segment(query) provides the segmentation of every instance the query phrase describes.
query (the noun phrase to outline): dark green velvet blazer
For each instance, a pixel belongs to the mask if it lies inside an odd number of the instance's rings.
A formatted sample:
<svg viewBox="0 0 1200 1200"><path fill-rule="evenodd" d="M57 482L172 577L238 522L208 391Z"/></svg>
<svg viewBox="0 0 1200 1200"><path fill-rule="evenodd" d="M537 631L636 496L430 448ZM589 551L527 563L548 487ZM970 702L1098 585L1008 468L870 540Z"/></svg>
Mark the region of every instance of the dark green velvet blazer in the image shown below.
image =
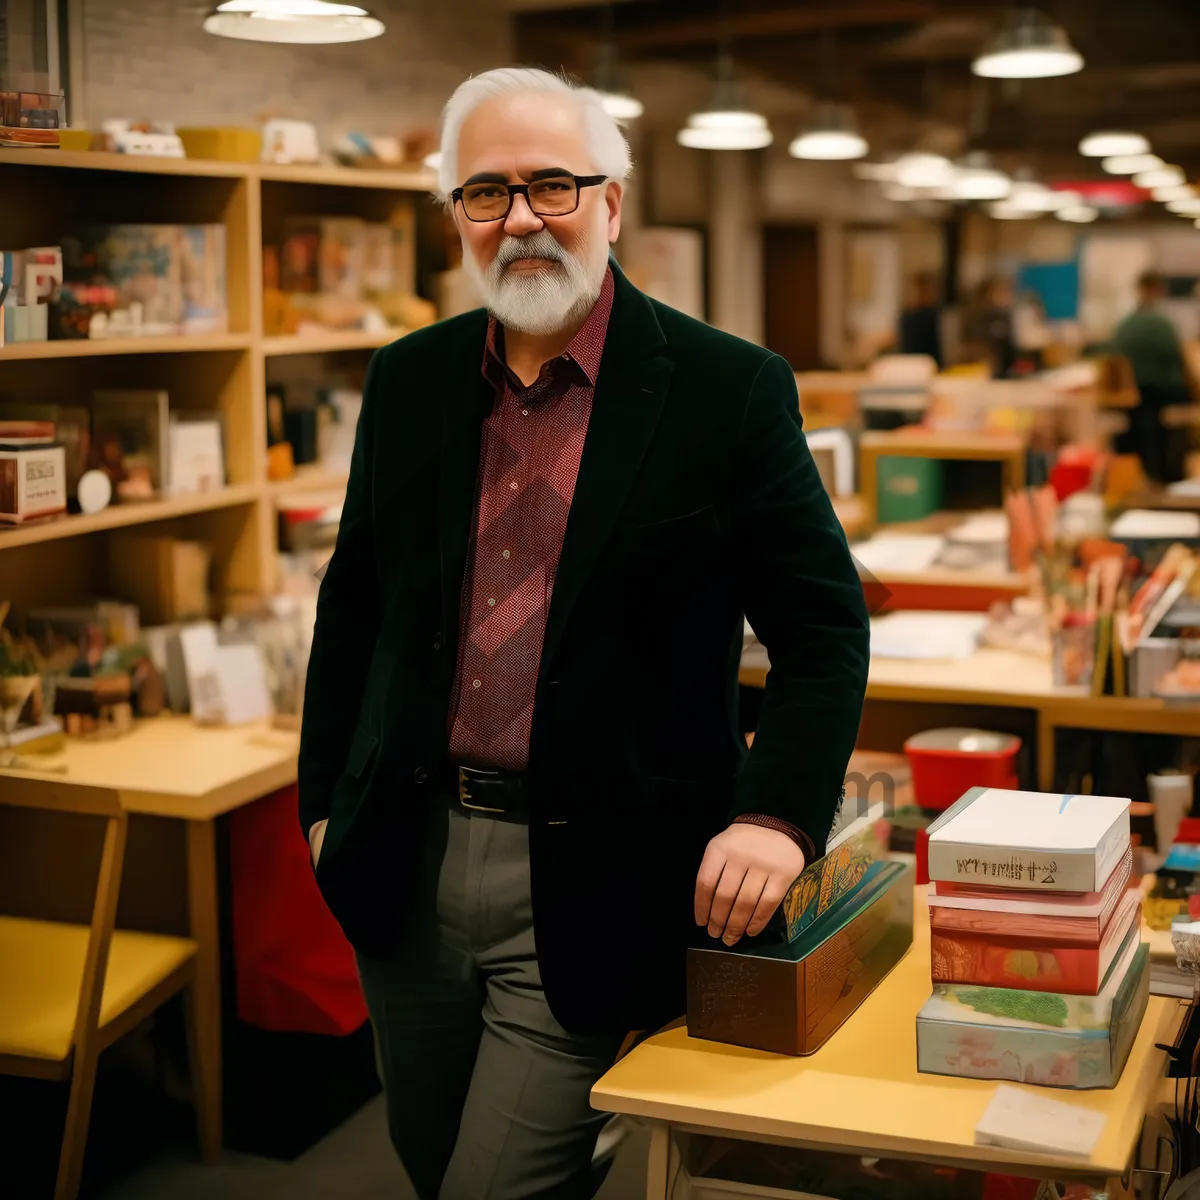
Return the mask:
<svg viewBox="0 0 1200 1200"><path fill-rule="evenodd" d="M785 360L653 301L631 285L615 266L614 303L546 630L532 724L530 755L532 887L539 960L548 1001L563 1026L583 1033L647 1028L683 1011L685 949L696 937L692 908L695 875L707 841L739 813L776 814L825 844L858 728L868 671L868 621L862 590L843 535L802 435L794 376ZM299 775L301 825L330 819L316 876L329 906L360 953L384 956L410 934L417 864L436 826L481 435L493 395L481 372L487 318L482 309L416 332L377 353L370 366L337 546L322 583L304 706ZM745 613L773 663L753 749L748 755L737 725L737 676Z"/></svg>

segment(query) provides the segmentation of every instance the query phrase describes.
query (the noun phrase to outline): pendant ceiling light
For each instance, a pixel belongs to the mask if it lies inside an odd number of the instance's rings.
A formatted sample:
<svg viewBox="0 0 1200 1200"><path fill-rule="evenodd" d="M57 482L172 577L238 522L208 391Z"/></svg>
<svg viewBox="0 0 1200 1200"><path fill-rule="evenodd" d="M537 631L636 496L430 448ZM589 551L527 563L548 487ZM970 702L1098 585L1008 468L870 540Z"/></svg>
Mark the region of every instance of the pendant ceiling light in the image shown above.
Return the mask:
<svg viewBox="0 0 1200 1200"><path fill-rule="evenodd" d="M1167 202L1166 207L1169 211L1183 216L1196 217L1200 216L1200 197L1193 197L1188 199L1178 199Z"/></svg>
<svg viewBox="0 0 1200 1200"><path fill-rule="evenodd" d="M987 210L994 219L1005 220L1036 219L1040 214L1036 211L1024 208L1006 199L991 204Z"/></svg>
<svg viewBox="0 0 1200 1200"><path fill-rule="evenodd" d="M1022 183L1015 186L1009 200L1014 206L1035 214L1056 212L1068 208L1080 206L1083 197L1077 192L1052 189L1036 183Z"/></svg>
<svg viewBox="0 0 1200 1200"><path fill-rule="evenodd" d="M1013 12L1001 30L973 62L972 71L977 75L989 78L1026 79L1055 77L1077 73L1084 65L1082 57L1073 47L1065 30L1036 8L1022 7Z"/></svg>
<svg viewBox="0 0 1200 1200"><path fill-rule="evenodd" d="M362 7L323 0L225 0L204 19L203 28L211 34L242 40L299 44L327 44L357 42L378 37L386 30L384 24Z"/></svg>
<svg viewBox="0 0 1200 1200"><path fill-rule="evenodd" d="M1163 160L1152 153L1129 155L1119 155L1105 158L1100 164L1105 172L1116 175L1134 175L1138 173L1155 169L1164 166Z"/></svg>
<svg viewBox="0 0 1200 1200"><path fill-rule="evenodd" d="M726 54L720 54L717 66L717 80L712 99L707 107L691 115L686 126L677 133L677 142L685 147L715 150L745 150L762 148L771 144L773 140L766 118L749 107L734 80L732 64Z"/></svg>
<svg viewBox="0 0 1200 1200"><path fill-rule="evenodd" d="M1189 186L1185 184L1176 184L1152 189L1152 198L1157 201L1165 203L1177 200L1188 200L1196 197L1196 192Z"/></svg>
<svg viewBox="0 0 1200 1200"><path fill-rule="evenodd" d="M948 187L953 183L955 172L953 165L949 160L940 155L930 153L917 152L904 155L895 162L893 176L895 182L906 188L933 188Z"/></svg>
<svg viewBox="0 0 1200 1200"><path fill-rule="evenodd" d="M1150 147L1148 140L1141 134L1123 131L1098 131L1090 134L1081 140L1078 148L1080 154L1086 157L1134 156L1148 154Z"/></svg>
<svg viewBox="0 0 1200 1200"><path fill-rule="evenodd" d="M1059 209L1055 216L1062 220L1075 223L1089 223L1098 219L1099 211L1094 207L1083 204L1076 204Z"/></svg>
<svg viewBox="0 0 1200 1200"><path fill-rule="evenodd" d="M1134 176L1132 181L1135 186L1146 189L1152 189L1183 184L1186 178L1182 169L1174 165L1164 165L1147 171L1140 172Z"/></svg>
<svg viewBox="0 0 1200 1200"><path fill-rule="evenodd" d="M856 131L852 111L845 104L821 103L817 107L810 125L789 144L789 154L796 158L815 160L850 160L863 157L868 151L867 141Z"/></svg>
<svg viewBox="0 0 1200 1200"><path fill-rule="evenodd" d="M626 123L637 119L644 114L644 105L622 83L617 64L617 56L614 35L614 5L610 3L602 7L602 30L598 64L594 81L594 88L599 94L606 112L618 123Z"/></svg>
<svg viewBox="0 0 1200 1200"><path fill-rule="evenodd" d="M1000 200L1007 196L1012 188L1012 182L1007 175L992 166L986 154L981 152L972 152L965 157L960 165L956 167L948 187L954 198L962 200Z"/></svg>

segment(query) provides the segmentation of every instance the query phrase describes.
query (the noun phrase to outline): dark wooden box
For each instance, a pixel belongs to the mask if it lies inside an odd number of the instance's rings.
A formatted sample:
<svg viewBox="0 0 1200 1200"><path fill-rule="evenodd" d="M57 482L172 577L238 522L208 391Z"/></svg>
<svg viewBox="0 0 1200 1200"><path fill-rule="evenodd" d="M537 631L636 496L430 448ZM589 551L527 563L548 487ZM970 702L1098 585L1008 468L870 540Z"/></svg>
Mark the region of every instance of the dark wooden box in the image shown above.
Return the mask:
<svg viewBox="0 0 1200 1200"><path fill-rule="evenodd" d="M876 864L872 877L859 889L830 908L796 940L786 945L747 945L726 949L690 949L687 970L687 1028L690 1036L790 1055L809 1055L818 1050L870 994L911 945L914 875L911 866L890 862Z"/></svg>

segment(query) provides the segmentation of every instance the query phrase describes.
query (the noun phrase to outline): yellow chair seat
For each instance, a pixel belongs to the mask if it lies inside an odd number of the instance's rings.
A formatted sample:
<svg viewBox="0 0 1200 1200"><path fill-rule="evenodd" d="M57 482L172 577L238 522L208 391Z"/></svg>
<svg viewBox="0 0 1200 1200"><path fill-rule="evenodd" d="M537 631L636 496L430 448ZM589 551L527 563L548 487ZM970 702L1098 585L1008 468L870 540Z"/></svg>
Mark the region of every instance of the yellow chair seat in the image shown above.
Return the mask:
<svg viewBox="0 0 1200 1200"><path fill-rule="evenodd" d="M70 1054L90 932L87 926L32 919L0 917L0 1053L60 1062ZM99 1018L101 1028L120 1016L196 954L195 942L182 938L118 930L113 932Z"/></svg>

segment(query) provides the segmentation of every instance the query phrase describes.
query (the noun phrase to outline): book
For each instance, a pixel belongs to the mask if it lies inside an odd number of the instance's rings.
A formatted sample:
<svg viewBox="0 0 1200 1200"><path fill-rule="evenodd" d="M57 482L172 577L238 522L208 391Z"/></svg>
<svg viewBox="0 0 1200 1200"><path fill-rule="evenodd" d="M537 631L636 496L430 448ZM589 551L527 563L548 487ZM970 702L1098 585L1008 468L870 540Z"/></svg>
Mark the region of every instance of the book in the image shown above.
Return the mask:
<svg viewBox="0 0 1200 1200"><path fill-rule="evenodd" d="M791 1055L813 1054L845 1022L906 952L912 941L913 869L902 863L888 862L862 887L836 901L795 940L787 944L764 944L761 939L744 939L732 948L692 948L687 955L687 1029L690 1036Z"/></svg>
<svg viewBox="0 0 1200 1200"><path fill-rule="evenodd" d="M1137 930L1132 930L1098 997L1081 997L998 988L966 988L959 985L937 985L917 1017L917 1064L919 1072L969 1078L1002 1080L1077 1089L1115 1086L1125 1065L1146 1008L1149 994L1149 953Z"/></svg>
<svg viewBox="0 0 1200 1200"><path fill-rule="evenodd" d="M1128 798L1084 795L1067 795L977 787L969 790L929 826L928 867L931 880L1004 888L1088 893L1100 891L1130 846Z"/></svg>
<svg viewBox="0 0 1200 1200"><path fill-rule="evenodd" d="M1127 892L1107 926L1097 947L1063 947L1032 938L1000 937L934 931L931 936L932 979L936 983L962 983L1079 995L1095 995L1130 929L1140 925L1140 897L1134 892Z"/></svg>
<svg viewBox="0 0 1200 1200"><path fill-rule="evenodd" d="M0 419L0 445L11 447L37 446L54 443L55 439L55 428L53 422L36 420Z"/></svg>
<svg viewBox="0 0 1200 1200"><path fill-rule="evenodd" d="M1037 938L1059 945L1097 946L1107 923L1128 886L1132 868L1132 848L1129 848L1101 891L1088 893L1064 893L1025 891L1002 892L996 889L941 883L931 884L928 897L932 930Z"/></svg>

